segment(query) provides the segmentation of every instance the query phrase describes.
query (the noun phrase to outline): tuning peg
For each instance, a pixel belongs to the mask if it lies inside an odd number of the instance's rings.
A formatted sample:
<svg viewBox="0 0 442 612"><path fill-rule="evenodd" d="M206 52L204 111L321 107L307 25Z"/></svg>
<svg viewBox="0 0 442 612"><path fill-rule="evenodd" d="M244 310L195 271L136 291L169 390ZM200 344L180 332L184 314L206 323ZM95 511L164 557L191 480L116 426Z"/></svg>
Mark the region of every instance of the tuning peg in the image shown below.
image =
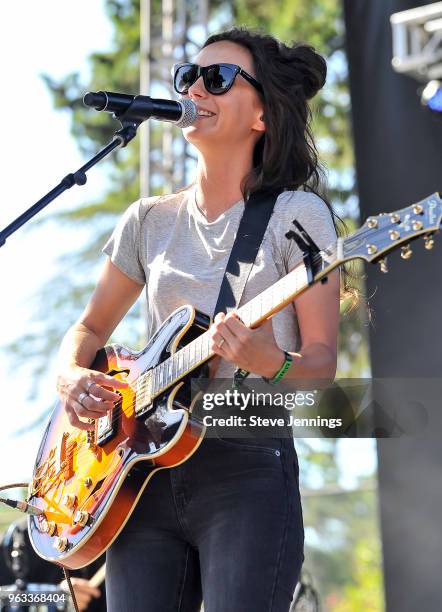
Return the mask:
<svg viewBox="0 0 442 612"><path fill-rule="evenodd" d="M434 239L432 234L428 234L424 236L424 239L425 249L430 250L433 248L434 244Z"/></svg>
<svg viewBox="0 0 442 612"><path fill-rule="evenodd" d="M383 273L388 273L387 258L388 257L385 257L379 260L380 270Z"/></svg>
<svg viewBox="0 0 442 612"><path fill-rule="evenodd" d="M401 257L404 259L409 259L412 255L412 251L409 245L410 244L404 245L406 246L401 247Z"/></svg>

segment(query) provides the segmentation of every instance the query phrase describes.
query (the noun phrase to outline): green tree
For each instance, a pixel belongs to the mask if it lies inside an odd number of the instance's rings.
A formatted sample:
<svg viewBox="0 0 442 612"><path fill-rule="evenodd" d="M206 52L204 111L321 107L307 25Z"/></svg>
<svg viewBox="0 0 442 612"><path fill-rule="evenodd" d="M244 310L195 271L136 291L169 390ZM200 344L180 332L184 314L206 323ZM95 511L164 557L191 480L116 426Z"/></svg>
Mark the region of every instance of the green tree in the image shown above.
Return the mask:
<svg viewBox="0 0 442 612"><path fill-rule="evenodd" d="M381 550L377 517L378 502L375 478L360 478L356 490L343 492L330 490L325 487L316 494L306 494L303 499L305 529L309 536L305 554L305 567L312 575L321 596L324 612L357 612L361 610L373 612L382 612L384 608L383 593Z"/></svg>

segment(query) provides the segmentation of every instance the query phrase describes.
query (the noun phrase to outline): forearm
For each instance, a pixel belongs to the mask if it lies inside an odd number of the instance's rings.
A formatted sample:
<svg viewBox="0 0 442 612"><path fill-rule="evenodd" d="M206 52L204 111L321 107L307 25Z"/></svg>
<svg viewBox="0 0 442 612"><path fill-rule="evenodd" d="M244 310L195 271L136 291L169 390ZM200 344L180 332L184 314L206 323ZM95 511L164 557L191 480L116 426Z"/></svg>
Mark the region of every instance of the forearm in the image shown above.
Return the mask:
<svg viewBox="0 0 442 612"><path fill-rule="evenodd" d="M96 353L103 345L103 341L91 330L81 323L76 323L66 333L61 343L58 355L58 362L59 370L63 370L64 368L79 367L89 368L95 357Z"/></svg>
<svg viewBox="0 0 442 612"><path fill-rule="evenodd" d="M317 381L317 386L325 386L333 382L336 372L336 355L326 344L320 343L313 343L302 348L299 353L295 352L290 352L292 359L292 363L285 375L283 379L296 379L300 385L300 389L304 388L302 381L307 381L305 388L309 388L309 381L313 380ZM268 370L268 377L271 378L277 373L284 363L284 352L279 348L273 355L269 352L268 357L269 361L267 366Z"/></svg>
<svg viewBox="0 0 442 612"><path fill-rule="evenodd" d="M286 377L290 379L306 380L314 379L323 380L325 384L334 380L336 373L336 355L327 345L320 343L313 343L302 349L299 353L289 353L292 357L293 361L291 366L287 372Z"/></svg>

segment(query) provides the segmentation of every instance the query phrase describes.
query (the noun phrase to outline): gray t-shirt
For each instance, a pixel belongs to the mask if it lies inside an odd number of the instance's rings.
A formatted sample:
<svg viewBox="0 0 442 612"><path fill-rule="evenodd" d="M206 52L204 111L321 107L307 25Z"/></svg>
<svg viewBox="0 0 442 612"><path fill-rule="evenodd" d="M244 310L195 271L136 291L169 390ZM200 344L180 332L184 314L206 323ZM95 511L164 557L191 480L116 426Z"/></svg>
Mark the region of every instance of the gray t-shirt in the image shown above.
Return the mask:
<svg viewBox="0 0 442 612"><path fill-rule="evenodd" d="M233 205L213 222L209 223L195 201L195 185L186 190L168 195L140 199L131 204L122 216L103 250L123 273L140 284L145 284L148 307L148 338L152 336L164 320L177 308L185 304L191 304L197 309L212 316L230 253L244 208L243 199ZM292 228L292 220L297 218L320 248L325 249L337 239L329 208L317 195L301 191L286 191L279 195L239 305L247 302L294 268L302 261L302 253L294 241L285 238L285 233ZM281 348L288 351L299 351L301 340L294 305L289 305L272 317L275 340ZM222 359L216 376L231 377L235 367Z"/></svg>

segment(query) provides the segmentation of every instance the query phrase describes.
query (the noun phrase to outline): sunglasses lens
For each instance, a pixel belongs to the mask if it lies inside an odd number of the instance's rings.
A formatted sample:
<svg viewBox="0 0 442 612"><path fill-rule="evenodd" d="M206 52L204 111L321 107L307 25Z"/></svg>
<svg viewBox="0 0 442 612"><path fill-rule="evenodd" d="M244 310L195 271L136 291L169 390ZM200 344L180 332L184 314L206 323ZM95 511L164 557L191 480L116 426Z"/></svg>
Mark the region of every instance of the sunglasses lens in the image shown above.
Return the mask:
<svg viewBox="0 0 442 612"><path fill-rule="evenodd" d="M228 89L232 83L235 75L235 70L226 65L220 64L209 66L206 72L205 84L208 91L213 94L217 94L222 93Z"/></svg>
<svg viewBox="0 0 442 612"><path fill-rule="evenodd" d="M186 65L178 68L175 72L174 82L174 86L176 91L181 94L187 92L188 88L195 82L197 74L197 67L193 65Z"/></svg>

